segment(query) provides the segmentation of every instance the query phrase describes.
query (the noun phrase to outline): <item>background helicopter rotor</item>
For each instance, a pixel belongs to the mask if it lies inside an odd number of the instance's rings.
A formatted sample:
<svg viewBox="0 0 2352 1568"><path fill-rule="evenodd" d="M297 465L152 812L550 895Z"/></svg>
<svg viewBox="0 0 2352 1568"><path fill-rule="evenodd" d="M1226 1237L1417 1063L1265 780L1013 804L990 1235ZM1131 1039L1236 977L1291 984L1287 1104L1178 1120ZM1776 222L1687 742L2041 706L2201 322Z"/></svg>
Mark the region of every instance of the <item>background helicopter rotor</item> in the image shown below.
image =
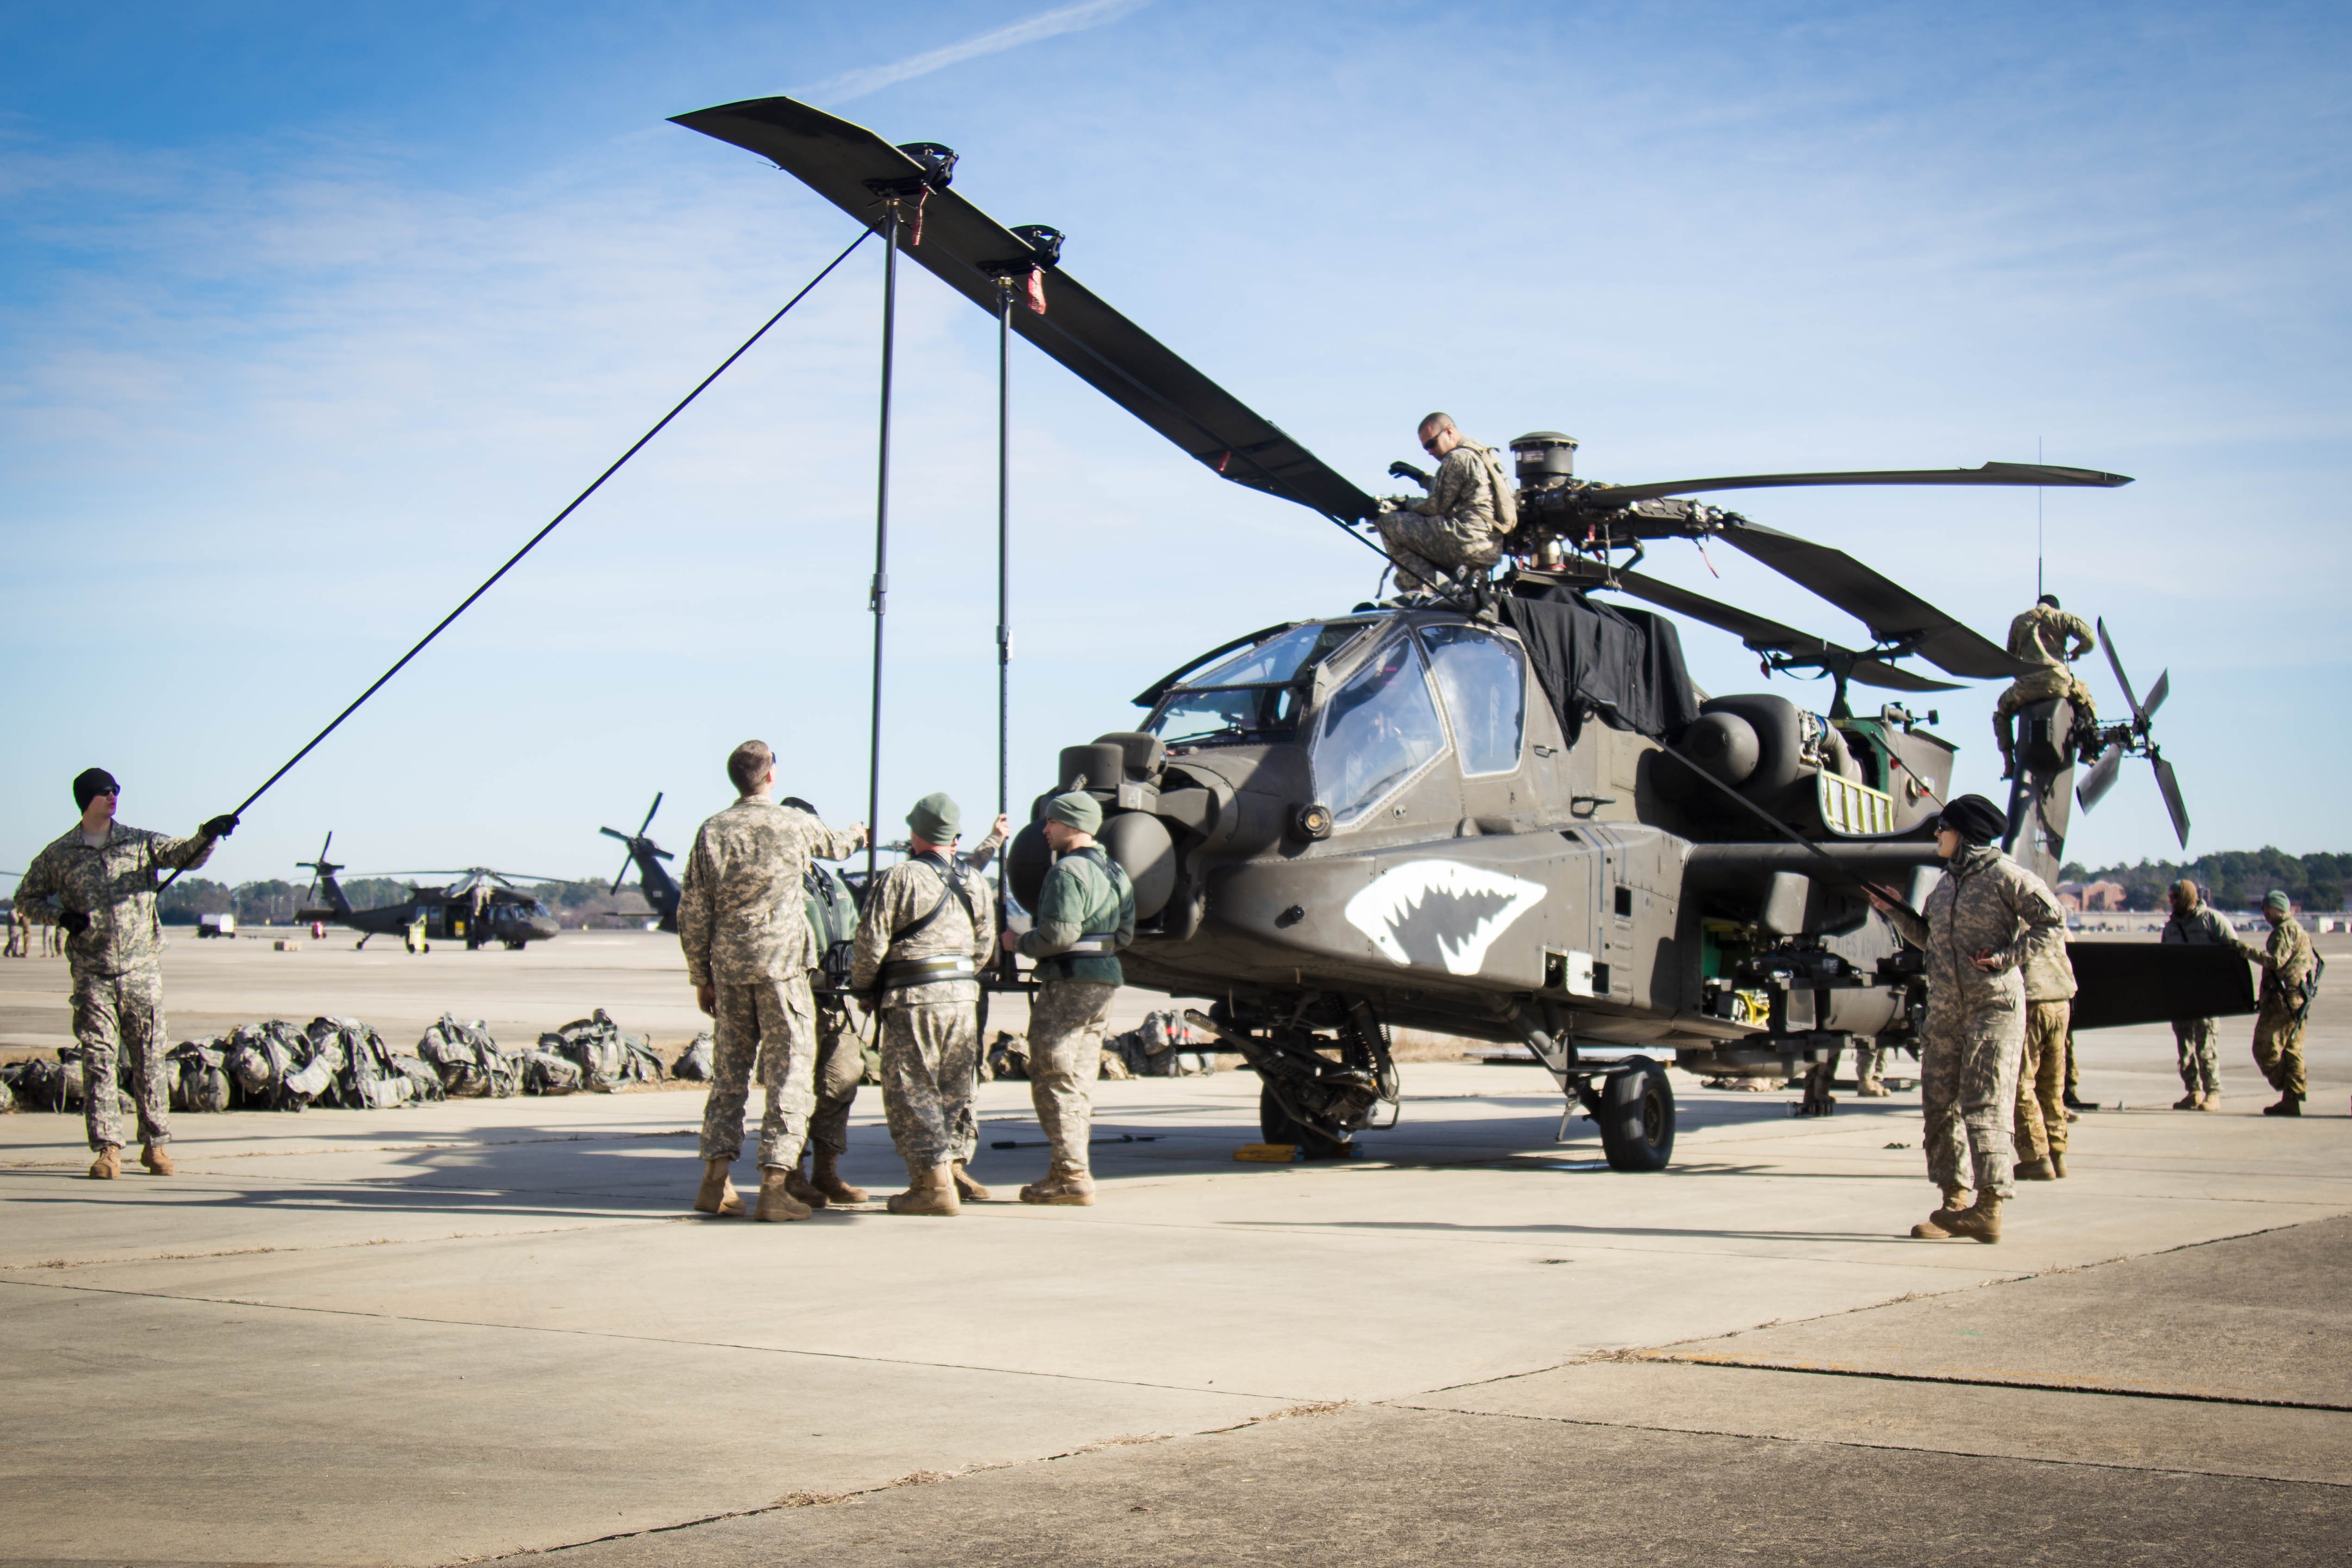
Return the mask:
<svg viewBox="0 0 2352 1568"><path fill-rule="evenodd" d="M674 859L672 853L652 845L646 837L650 825L664 797L665 792L657 792L638 830L631 836L607 826L599 828L600 833L622 841L626 847L624 860L613 882L611 891L616 894L642 847L644 852L662 859Z"/></svg>

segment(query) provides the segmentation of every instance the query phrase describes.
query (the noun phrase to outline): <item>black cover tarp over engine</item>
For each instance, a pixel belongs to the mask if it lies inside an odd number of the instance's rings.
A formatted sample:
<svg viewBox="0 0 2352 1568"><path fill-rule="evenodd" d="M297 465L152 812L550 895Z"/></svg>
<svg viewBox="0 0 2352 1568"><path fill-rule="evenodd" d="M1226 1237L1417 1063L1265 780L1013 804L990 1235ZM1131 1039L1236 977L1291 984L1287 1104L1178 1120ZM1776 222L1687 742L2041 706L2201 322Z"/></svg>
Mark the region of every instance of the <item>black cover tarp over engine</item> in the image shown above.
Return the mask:
<svg viewBox="0 0 2352 1568"><path fill-rule="evenodd" d="M1593 605L1580 591L1555 586L1536 596L1505 595L1500 608L1518 635L1570 744L1574 744L1588 714L1615 728L1662 740L1675 736L1698 717L1698 704L1685 668L1675 625L1650 612Z"/></svg>

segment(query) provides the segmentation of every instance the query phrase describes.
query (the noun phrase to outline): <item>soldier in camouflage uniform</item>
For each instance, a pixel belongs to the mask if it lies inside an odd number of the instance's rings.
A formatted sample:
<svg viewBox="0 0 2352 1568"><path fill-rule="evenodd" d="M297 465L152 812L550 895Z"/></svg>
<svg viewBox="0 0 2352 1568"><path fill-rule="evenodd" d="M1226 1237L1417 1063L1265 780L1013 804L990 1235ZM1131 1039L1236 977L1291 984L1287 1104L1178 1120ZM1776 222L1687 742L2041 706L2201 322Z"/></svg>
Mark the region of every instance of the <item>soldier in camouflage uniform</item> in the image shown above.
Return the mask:
<svg viewBox="0 0 2352 1568"><path fill-rule="evenodd" d="M881 1071L887 1121L909 1174L908 1189L887 1201L891 1213L952 1216L961 1207L952 1169L955 1142L977 1081L979 973L994 948L995 924L987 886L952 857L961 813L951 797L935 793L918 802L907 819L911 833L908 858L887 871L866 892L856 943L851 984L860 991L877 988L882 1025Z"/></svg>
<svg viewBox="0 0 2352 1568"><path fill-rule="evenodd" d="M173 838L126 826L114 819L121 787L105 770L92 768L75 777L72 795L83 816L77 826L39 852L20 880L14 907L26 914L46 911L67 940L75 1037L81 1048L87 1139L97 1156L87 1173L94 1179L115 1179L124 1140L116 1092L118 1051L129 1059L144 1164L155 1175L170 1175L174 1168L166 1150L170 1081L163 1055L165 1033L160 961L163 940L155 899L160 872L202 868L217 840L232 834L239 820L229 814L208 819L192 837Z"/></svg>
<svg viewBox="0 0 2352 1568"><path fill-rule="evenodd" d="M1424 449L1442 460L1425 497L1398 497L1385 502L1373 522L1396 569L1399 589L1408 592L1421 588L1433 576L1481 576L1502 559L1504 540L1517 525L1517 494L1494 449L1463 437L1449 415L1433 412L1423 421L1418 433Z"/></svg>
<svg viewBox="0 0 2352 1568"><path fill-rule="evenodd" d="M2176 1039L2178 1065L2185 1093L2172 1109L2213 1111L2220 1110L2216 1018L2176 1019L2172 1026ZM2205 901L2196 882L2183 879L2173 886L2170 897L2172 914L2159 935L2161 944L2237 946L2235 936L2226 921Z"/></svg>
<svg viewBox="0 0 2352 1568"><path fill-rule="evenodd" d="M1999 700L1993 722L2003 762L2003 779L2014 773L2014 716L2027 704L2059 698L2066 699L2084 718L2095 718L2095 705L2086 687L2073 672L2070 662L2098 647L2091 626L2079 616L2063 611L2056 595L2044 594L2032 609L2014 617L2008 637L2008 652L2015 658L2036 667L2031 673L2019 677Z"/></svg>
<svg viewBox="0 0 2352 1568"><path fill-rule="evenodd" d="M2013 1174L2021 1180L2053 1180L2067 1175L2064 1158L2069 1140L2063 1096L2071 1026L2071 1001L2078 989L2061 931L2060 940L2047 948L2036 947L2024 963L2026 1027L2021 1061L2015 1114L2015 1146L2022 1157Z"/></svg>
<svg viewBox="0 0 2352 1568"><path fill-rule="evenodd" d="M2271 1087L2280 1091L2280 1101L2263 1109L2266 1115L2299 1116L2306 1090L2302 1043L2308 1002L2306 988L2315 979L2315 960L2308 936L2294 917L2288 894L2274 889L2266 895L2263 912L2273 928L2267 948L2257 948L2231 933L2233 947L2263 970L2252 1048L2257 1064Z"/></svg>
<svg viewBox="0 0 2352 1568"><path fill-rule="evenodd" d="M1090 1083L1098 1074L1106 1021L1124 973L1116 955L1133 941L1136 916L1133 889L1124 871L1096 844L1093 835L1102 823L1100 805L1084 792L1071 791L1050 801L1043 831L1057 858L1044 881L1032 930L1017 937L1005 933L1006 947L1034 959L1040 987L1032 998L1028 1044L1028 1067L1033 1102L1052 1154L1046 1180L1021 1188L1024 1203L1085 1205L1094 1202L1090 1168Z"/></svg>
<svg viewBox="0 0 2352 1568"><path fill-rule="evenodd" d="M695 1205L700 1212L733 1215L743 1209L727 1173L741 1148L748 1087L755 1067L766 1098L759 1150L761 1187L754 1219L777 1221L806 1219L812 1208L793 1196L786 1183L797 1170L813 1104L815 1007L807 975L817 961L805 917L803 879L810 858L845 858L866 841L862 823L840 831L774 801L774 753L761 742L740 745L728 760L729 776L741 797L700 826L684 873L677 925L699 1006L715 1019L715 1058L699 1148L706 1170Z"/></svg>
<svg viewBox="0 0 2352 1568"><path fill-rule="evenodd" d="M1944 1205L1912 1233L1930 1240L1966 1236L1991 1244L2000 1237L2000 1206L2011 1192L2011 1129L2026 1022L2025 967L2063 943L2064 911L2041 879L2003 855L1990 842L2006 827L2005 815L1983 796L1971 795L1952 800L1942 815L1937 843L1948 866L1920 914L1872 892L1872 900L1927 958L1928 1009L1922 1037L1921 1073L1926 1150L1930 1177L1944 1193ZM1975 1202L1963 1206L1973 1179Z"/></svg>

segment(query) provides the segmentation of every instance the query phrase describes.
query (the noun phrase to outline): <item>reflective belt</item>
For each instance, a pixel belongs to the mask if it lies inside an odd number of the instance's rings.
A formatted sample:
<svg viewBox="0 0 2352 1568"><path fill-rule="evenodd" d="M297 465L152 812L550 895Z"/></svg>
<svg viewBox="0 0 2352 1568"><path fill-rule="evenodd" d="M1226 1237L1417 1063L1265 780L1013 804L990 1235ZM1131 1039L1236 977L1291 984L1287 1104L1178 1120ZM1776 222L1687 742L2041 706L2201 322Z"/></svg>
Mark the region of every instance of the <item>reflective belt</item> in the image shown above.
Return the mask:
<svg viewBox="0 0 2352 1568"><path fill-rule="evenodd" d="M1064 957L1087 954L1109 954L1117 952L1117 932L1091 932L1083 934L1061 953L1055 955Z"/></svg>
<svg viewBox="0 0 2352 1568"><path fill-rule="evenodd" d="M968 956L947 955L938 957L898 961L885 963L878 972L877 984L881 989L894 989L940 982L971 978L977 975L975 962Z"/></svg>

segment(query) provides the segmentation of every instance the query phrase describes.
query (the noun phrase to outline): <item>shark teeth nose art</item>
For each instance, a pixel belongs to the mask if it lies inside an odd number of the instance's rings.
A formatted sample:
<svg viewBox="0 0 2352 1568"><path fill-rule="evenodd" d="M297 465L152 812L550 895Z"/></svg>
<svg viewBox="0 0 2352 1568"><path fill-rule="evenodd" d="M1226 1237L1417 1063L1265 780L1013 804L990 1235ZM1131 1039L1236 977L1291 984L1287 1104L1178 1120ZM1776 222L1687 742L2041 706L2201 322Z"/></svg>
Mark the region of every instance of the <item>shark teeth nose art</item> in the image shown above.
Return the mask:
<svg viewBox="0 0 2352 1568"><path fill-rule="evenodd" d="M1382 954L1398 965L1437 963L1454 975L1479 973L1493 942L1545 897L1544 886L1456 861L1434 859L1410 863L1388 870L1349 900L1343 910L1346 919L1370 940Z"/></svg>

